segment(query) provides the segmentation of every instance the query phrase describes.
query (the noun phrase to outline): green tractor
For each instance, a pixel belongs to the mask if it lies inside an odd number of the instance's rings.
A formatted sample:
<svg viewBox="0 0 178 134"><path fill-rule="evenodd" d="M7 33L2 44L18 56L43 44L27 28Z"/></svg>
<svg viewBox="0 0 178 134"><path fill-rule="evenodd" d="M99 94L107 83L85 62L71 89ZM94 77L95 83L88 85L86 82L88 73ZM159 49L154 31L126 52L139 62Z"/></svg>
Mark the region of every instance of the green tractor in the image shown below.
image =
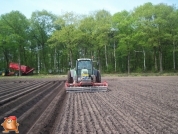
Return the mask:
<svg viewBox="0 0 178 134"><path fill-rule="evenodd" d="M103 91L107 91L108 83L106 82L101 82L101 75L99 71L93 67L93 63L92 59L85 58L81 58L76 60L76 67L74 69L70 69L70 71L68 71L67 80L65 84L66 90L68 92L84 92Z"/></svg>

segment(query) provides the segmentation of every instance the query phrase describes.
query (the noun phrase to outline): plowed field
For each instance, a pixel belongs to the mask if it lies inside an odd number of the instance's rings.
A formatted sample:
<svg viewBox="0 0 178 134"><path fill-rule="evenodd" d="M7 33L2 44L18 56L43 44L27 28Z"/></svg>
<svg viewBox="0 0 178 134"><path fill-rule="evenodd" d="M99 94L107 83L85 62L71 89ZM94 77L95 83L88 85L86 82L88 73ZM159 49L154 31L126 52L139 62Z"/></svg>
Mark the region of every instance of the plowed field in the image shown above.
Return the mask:
<svg viewBox="0 0 178 134"><path fill-rule="evenodd" d="M103 78L103 80L107 80L109 85L109 90L106 92L84 93L65 93L64 84L64 80L56 78L28 79L27 78L21 79L0 79L0 123L3 123L4 119L2 118L12 115L17 116L19 125L19 132L22 134L64 134L78 133L83 134L103 134L101 133L108 134L112 133L115 134L178 134L178 77L168 77L170 76L163 77L123 77ZM4 131L1 125L0 131Z"/></svg>

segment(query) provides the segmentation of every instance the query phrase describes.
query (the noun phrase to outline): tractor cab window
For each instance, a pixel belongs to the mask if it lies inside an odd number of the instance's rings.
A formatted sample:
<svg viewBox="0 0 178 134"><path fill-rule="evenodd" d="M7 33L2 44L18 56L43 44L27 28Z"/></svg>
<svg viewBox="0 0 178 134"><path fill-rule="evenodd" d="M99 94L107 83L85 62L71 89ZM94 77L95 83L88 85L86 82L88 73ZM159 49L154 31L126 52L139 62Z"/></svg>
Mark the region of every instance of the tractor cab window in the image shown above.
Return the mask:
<svg viewBox="0 0 178 134"><path fill-rule="evenodd" d="M82 61L78 61L78 68L77 73L79 77L81 74L81 70L83 69L87 69L90 75L91 73L92 75L92 62L89 60L80 60Z"/></svg>
<svg viewBox="0 0 178 134"><path fill-rule="evenodd" d="M78 64L78 69L91 69L92 67L91 61L87 60L85 61L79 61Z"/></svg>

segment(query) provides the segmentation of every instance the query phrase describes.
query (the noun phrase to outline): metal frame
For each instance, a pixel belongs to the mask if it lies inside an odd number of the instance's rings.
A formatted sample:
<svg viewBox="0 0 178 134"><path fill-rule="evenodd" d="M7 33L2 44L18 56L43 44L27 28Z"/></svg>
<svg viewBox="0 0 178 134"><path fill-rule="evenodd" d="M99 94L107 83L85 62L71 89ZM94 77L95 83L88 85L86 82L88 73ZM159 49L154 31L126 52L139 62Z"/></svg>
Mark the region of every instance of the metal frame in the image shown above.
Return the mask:
<svg viewBox="0 0 178 134"><path fill-rule="evenodd" d="M108 90L108 84L107 82L99 83L91 83L91 86L86 86L82 85L82 82L78 83L68 83L67 80L65 84L66 92L98 92L102 91L103 92Z"/></svg>

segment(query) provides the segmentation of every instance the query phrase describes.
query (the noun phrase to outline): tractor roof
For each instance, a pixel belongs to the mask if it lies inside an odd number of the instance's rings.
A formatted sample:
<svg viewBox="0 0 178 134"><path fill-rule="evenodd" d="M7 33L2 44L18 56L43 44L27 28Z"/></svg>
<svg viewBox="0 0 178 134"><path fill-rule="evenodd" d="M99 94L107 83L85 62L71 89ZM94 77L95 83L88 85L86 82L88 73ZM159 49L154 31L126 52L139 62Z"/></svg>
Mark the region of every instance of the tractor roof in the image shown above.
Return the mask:
<svg viewBox="0 0 178 134"><path fill-rule="evenodd" d="M80 61L87 60L91 60L93 59L85 58L81 58L76 60Z"/></svg>

